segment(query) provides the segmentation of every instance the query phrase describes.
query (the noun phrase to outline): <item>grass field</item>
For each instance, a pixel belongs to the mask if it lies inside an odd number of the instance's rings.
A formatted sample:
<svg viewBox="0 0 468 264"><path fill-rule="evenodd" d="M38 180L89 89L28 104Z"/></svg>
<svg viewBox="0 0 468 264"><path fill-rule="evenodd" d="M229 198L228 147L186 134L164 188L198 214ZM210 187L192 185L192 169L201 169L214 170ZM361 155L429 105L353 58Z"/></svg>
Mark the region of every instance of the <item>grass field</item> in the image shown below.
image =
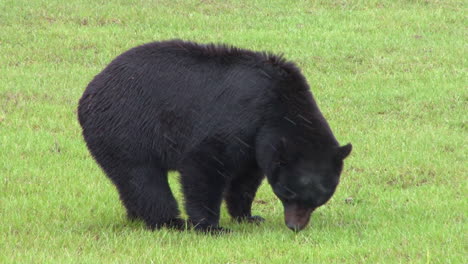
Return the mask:
<svg viewBox="0 0 468 264"><path fill-rule="evenodd" d="M295 1L233 1L117 0L107 1L77 0L0 0L0 263L467 263L467 127L468 93L467 88L466 1L443 0ZM253 211L268 220L260 226L232 223L223 207L222 224L235 231L231 234L217 237L165 230L150 232L140 223L128 222L115 190L87 152L76 117L77 102L88 82L113 58L129 48L149 41L178 38L203 42L223 42L246 48L282 53L301 67L324 114L341 143L353 142L353 154L346 162L341 183L333 199L315 212L308 229L296 234L285 228L281 205L265 182L258 193ZM181 201L176 174L170 176L173 188Z"/></svg>

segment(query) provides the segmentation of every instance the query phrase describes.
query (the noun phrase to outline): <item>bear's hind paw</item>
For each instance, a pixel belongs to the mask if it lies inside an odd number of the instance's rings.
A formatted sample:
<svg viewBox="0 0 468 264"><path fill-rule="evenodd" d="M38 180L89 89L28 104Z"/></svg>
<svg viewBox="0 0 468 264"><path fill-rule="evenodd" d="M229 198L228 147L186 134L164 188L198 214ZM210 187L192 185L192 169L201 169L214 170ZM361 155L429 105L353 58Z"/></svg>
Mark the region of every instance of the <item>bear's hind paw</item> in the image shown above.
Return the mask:
<svg viewBox="0 0 468 264"><path fill-rule="evenodd" d="M232 230L227 228L225 228L218 226L213 226L209 225L207 226L201 225L197 225L199 226L195 226L195 230L200 232L213 235L217 235L228 234L232 232Z"/></svg>

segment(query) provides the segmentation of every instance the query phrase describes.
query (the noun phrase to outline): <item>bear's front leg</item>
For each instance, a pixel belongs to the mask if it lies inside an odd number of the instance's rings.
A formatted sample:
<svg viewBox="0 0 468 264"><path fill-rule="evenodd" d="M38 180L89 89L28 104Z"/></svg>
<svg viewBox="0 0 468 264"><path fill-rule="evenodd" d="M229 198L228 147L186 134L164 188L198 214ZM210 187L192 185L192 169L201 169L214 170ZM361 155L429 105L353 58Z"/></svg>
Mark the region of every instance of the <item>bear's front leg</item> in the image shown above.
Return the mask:
<svg viewBox="0 0 468 264"><path fill-rule="evenodd" d="M228 210L233 219L240 222L244 221L254 223L259 223L265 220L260 216L252 216L251 211L252 203L256 193L264 177L259 168L255 166L251 166L246 170L239 174L230 182L225 195L225 199Z"/></svg>
<svg viewBox="0 0 468 264"><path fill-rule="evenodd" d="M189 218L189 222L194 226L195 230L212 233L224 233L231 231L219 226L220 210L222 200L222 196L226 183L225 174L217 169L211 168L206 164L202 165L198 164L196 165L186 166L180 171L183 190L185 198L185 206Z"/></svg>

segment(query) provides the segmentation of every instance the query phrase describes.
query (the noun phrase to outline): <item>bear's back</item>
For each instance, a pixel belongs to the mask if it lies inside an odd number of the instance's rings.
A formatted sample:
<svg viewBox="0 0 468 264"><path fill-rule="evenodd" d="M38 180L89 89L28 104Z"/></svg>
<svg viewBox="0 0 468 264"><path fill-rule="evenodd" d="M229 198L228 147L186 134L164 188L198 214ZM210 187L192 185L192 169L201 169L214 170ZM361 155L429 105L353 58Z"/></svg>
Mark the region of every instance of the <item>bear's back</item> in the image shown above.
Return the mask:
<svg viewBox="0 0 468 264"><path fill-rule="evenodd" d="M262 121L275 103L280 110L277 86L282 82L291 83L284 78L292 78L301 83L303 78L298 69L292 64L274 55L249 51L223 45L202 45L177 40L173 41L149 43L132 49L117 57L99 74L89 84L80 101L78 113L86 141L98 141L121 150L129 156L135 155L133 149L139 149L138 155L145 156L150 155L156 151L169 162L180 158L179 156L194 149L204 141L216 139L227 143L234 138L246 144L250 144Z"/></svg>

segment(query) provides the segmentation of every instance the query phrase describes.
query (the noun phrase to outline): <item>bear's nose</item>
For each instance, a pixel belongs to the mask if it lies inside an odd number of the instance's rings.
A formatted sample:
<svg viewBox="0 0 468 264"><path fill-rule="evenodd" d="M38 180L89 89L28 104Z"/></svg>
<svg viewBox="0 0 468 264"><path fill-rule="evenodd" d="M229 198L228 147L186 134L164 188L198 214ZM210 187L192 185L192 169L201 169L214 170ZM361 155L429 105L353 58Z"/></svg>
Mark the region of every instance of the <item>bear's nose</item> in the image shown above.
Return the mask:
<svg viewBox="0 0 468 264"><path fill-rule="evenodd" d="M284 208L285 212L285 223L287 227L295 232L296 232L300 231L306 227L309 221L310 217L311 214L314 209L315 208L304 208L297 204L285 204Z"/></svg>
<svg viewBox="0 0 468 264"><path fill-rule="evenodd" d="M288 223L286 224L288 228L295 232L298 232L304 228L304 226L302 226L302 227L296 224L290 224Z"/></svg>

